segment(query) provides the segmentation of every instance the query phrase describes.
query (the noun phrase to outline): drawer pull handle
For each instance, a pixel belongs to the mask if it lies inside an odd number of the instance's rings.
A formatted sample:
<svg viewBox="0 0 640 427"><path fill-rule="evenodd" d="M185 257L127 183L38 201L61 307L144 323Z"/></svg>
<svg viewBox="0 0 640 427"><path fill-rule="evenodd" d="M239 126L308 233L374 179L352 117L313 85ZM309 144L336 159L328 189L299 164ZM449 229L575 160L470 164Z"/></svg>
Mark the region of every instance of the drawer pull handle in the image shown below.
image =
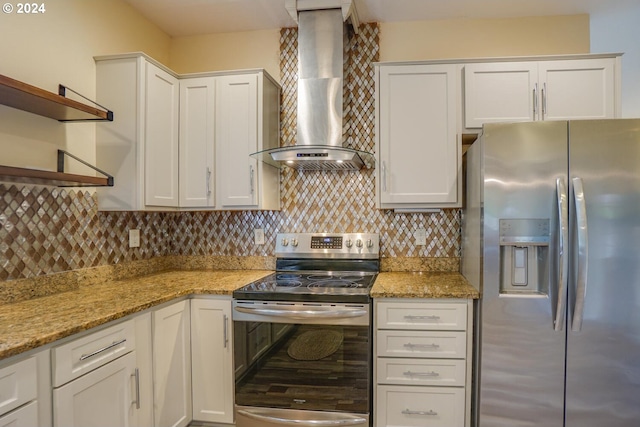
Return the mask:
<svg viewBox="0 0 640 427"><path fill-rule="evenodd" d="M441 318L440 316L434 315L405 315L404 318L408 320L440 320Z"/></svg>
<svg viewBox="0 0 640 427"><path fill-rule="evenodd" d="M439 375L440 374L434 371L430 372L417 372L407 371L403 373L403 375L411 377L417 376L420 377L438 377Z"/></svg>
<svg viewBox="0 0 640 427"><path fill-rule="evenodd" d="M415 411L407 409L406 409L402 411L402 414L407 415L423 415L434 416L438 415L438 413L432 410L426 411Z"/></svg>
<svg viewBox="0 0 640 427"><path fill-rule="evenodd" d="M430 344L419 344L408 343L404 344L404 347L411 349L409 350L420 349L436 349L440 348L440 345L434 343Z"/></svg>
<svg viewBox="0 0 640 427"><path fill-rule="evenodd" d="M88 354L84 354L80 356L79 360L82 361L97 355L103 352L120 345L126 342L126 339L123 339L119 341L114 341L113 343L102 348L98 350Z"/></svg>

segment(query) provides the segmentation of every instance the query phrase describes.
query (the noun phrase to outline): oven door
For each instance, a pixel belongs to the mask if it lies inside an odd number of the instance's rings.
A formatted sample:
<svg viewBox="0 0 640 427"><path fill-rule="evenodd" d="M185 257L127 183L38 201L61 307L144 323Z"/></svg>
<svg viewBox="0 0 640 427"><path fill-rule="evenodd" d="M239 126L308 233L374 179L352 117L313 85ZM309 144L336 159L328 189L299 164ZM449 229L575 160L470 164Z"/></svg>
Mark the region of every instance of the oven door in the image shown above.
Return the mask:
<svg viewBox="0 0 640 427"><path fill-rule="evenodd" d="M233 313L234 327L234 355L236 372L235 398L237 427L312 426L353 426L366 427L370 426L372 358L370 304L346 304L257 301L235 300Z"/></svg>

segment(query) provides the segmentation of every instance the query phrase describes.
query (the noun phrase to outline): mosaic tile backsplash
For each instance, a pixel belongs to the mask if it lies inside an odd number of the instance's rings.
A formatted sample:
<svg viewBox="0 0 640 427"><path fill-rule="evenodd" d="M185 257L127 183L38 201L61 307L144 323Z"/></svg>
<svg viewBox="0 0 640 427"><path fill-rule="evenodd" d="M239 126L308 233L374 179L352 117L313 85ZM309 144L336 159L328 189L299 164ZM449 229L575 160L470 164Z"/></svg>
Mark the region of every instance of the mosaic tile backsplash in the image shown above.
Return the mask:
<svg viewBox="0 0 640 427"><path fill-rule="evenodd" d="M392 211L375 209L374 170L352 172L298 171L284 169L281 174L282 211L146 212L99 212L95 195L84 190L0 184L0 281L27 278L95 266L150 259L168 255L201 256L272 256L277 232L380 232L382 257L458 258L460 254L460 210L448 209L438 213L397 214ZM374 101L374 73L372 62L378 61L379 31L377 24L363 24L358 35L352 38L349 48L349 68L345 78L345 129L347 143L354 148L373 151L375 110ZM296 28L281 30L281 82L282 88L281 129L281 146L294 144L296 126L297 32ZM141 229L141 248L128 248L128 229ZM413 234L417 228L425 228L427 232L427 246L415 246ZM253 245L253 228L262 228L265 232L265 245Z"/></svg>

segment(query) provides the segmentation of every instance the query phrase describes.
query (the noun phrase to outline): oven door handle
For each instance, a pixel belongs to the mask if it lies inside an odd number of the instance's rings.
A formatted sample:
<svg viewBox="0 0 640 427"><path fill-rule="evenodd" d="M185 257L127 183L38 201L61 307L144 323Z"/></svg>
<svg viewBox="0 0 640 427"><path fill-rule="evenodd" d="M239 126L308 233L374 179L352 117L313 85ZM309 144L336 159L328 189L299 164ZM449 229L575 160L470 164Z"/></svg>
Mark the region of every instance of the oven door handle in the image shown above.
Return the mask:
<svg viewBox="0 0 640 427"><path fill-rule="evenodd" d="M292 425L304 427L325 427L362 425L368 421L365 418L354 416L336 419L304 419L306 420L284 418L279 416L267 415L267 412L258 410L256 411L241 409L236 412L246 417L280 425Z"/></svg>
<svg viewBox="0 0 640 427"><path fill-rule="evenodd" d="M235 310L244 313L288 318L291 319L312 319L316 318L329 319L348 318L359 317L367 314L367 310L357 309L342 309L338 310L334 309L320 310L283 310L264 308L260 308L240 307L236 306Z"/></svg>

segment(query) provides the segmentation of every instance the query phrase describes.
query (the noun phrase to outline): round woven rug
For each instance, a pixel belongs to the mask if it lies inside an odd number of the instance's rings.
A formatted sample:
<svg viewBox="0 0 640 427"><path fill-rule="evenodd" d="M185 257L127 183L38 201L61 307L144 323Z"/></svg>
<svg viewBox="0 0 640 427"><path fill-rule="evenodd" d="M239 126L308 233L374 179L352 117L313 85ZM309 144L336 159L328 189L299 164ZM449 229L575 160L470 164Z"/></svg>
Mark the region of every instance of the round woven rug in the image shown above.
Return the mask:
<svg viewBox="0 0 640 427"><path fill-rule="evenodd" d="M295 339L288 349L288 355L295 360L302 360L306 361L319 360L332 355L341 346L343 339L343 333L331 330L315 330L305 332Z"/></svg>

